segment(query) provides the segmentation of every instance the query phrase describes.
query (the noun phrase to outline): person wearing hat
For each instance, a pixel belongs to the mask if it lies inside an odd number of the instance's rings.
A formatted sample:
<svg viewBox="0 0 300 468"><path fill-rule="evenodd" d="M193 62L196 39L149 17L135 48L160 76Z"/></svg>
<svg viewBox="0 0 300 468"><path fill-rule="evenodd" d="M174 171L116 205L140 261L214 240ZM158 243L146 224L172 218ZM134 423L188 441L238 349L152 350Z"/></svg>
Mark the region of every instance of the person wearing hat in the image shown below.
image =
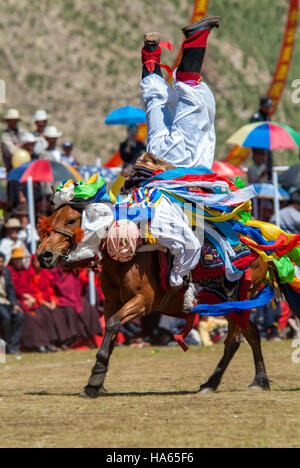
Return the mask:
<svg viewBox="0 0 300 468"><path fill-rule="evenodd" d="M263 122L270 121L271 117L270 113L274 106L270 97L261 97L259 104L259 109L256 113L252 115L249 121L250 123ZM266 158L267 178L268 182L272 182L273 155L269 149L266 153Z"/></svg>
<svg viewBox="0 0 300 468"><path fill-rule="evenodd" d="M22 310L17 301L15 290L12 282L10 270L5 267L5 255L0 251L0 334L6 343L6 354L15 354L19 352L19 345L21 340L23 328L24 318Z"/></svg>
<svg viewBox="0 0 300 468"><path fill-rule="evenodd" d="M13 155L21 146L21 140L22 136L27 132L18 126L21 119L19 111L16 109L9 109L3 119L3 121L7 123L7 127L2 134L1 141L1 147L2 151L3 159L7 172L9 172L12 168L12 164L11 159Z"/></svg>
<svg viewBox="0 0 300 468"><path fill-rule="evenodd" d="M39 242L40 238L34 225L33 228L29 222L29 215L27 203L21 203L17 208L12 211L12 216L20 221L22 228L18 234L18 239L22 241L26 245L29 251L32 240L32 235L36 242Z"/></svg>
<svg viewBox="0 0 300 468"><path fill-rule="evenodd" d="M48 143L47 142L44 136L44 132L46 127L48 123L49 116L45 110L37 110L34 115L33 117L33 121L36 126L36 130L32 133L36 139L36 141L34 149L34 153L38 155L42 154L43 152L47 150Z"/></svg>
<svg viewBox="0 0 300 468"><path fill-rule="evenodd" d="M32 133L28 132L27 132L23 134L20 140L20 142L21 148L29 152L30 155L32 160L34 159L38 159L38 156L36 152L35 151L35 146L37 142L38 139Z"/></svg>
<svg viewBox="0 0 300 468"><path fill-rule="evenodd" d="M2 134L1 139L1 147L3 160L7 173L13 168L12 163L12 158L15 153L21 148L21 138L25 135L26 131L18 126L19 122L21 119L19 111L16 109L9 109L3 119L3 121L7 123L7 127ZM17 181L9 180L7 183L7 198L13 206L16 206L19 202L21 187L20 183Z"/></svg>
<svg viewBox="0 0 300 468"><path fill-rule="evenodd" d="M58 131L58 129L54 126L47 126L44 131L44 136L47 142L47 148L44 152L40 154L40 159L46 159L59 162L61 161L61 151L57 148L57 144L58 138L62 137L62 132Z"/></svg>
<svg viewBox="0 0 300 468"><path fill-rule="evenodd" d="M5 265L8 265L12 254L13 249L18 248L22 248L25 254L24 263L29 268L30 260L30 254L26 246L23 241L18 238L20 232L23 228L20 222L17 218L10 218L4 225L6 232L6 236L0 240L0 250L5 256Z"/></svg>
<svg viewBox="0 0 300 468"><path fill-rule="evenodd" d="M78 163L75 158L73 154L73 143L70 141L65 141L62 146L63 151L61 157L61 162L65 163L74 167L78 167Z"/></svg>

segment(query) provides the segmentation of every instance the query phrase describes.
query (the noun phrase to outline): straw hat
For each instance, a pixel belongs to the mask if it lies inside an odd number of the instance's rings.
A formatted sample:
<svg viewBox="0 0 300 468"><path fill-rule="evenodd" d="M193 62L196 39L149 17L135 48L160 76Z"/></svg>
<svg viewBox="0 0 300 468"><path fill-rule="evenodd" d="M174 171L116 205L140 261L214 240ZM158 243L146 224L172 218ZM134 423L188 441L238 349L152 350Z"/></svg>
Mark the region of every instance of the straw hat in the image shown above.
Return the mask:
<svg viewBox="0 0 300 468"><path fill-rule="evenodd" d="M62 136L62 132L59 132L55 126L47 126L44 131L44 137L51 138L58 138Z"/></svg>
<svg viewBox="0 0 300 468"><path fill-rule="evenodd" d="M12 250L11 259L16 259L21 258L21 259L25 258L25 254L23 248L21 247L17 247Z"/></svg>
<svg viewBox="0 0 300 468"><path fill-rule="evenodd" d="M18 110L16 109L8 109L7 113L6 114L3 118L4 122L6 120L21 120L20 114Z"/></svg>
<svg viewBox="0 0 300 468"><path fill-rule="evenodd" d="M5 224L5 228L8 229L22 229L22 227L20 221L16 218L10 218Z"/></svg>
<svg viewBox="0 0 300 468"><path fill-rule="evenodd" d="M45 110L37 110L34 115L33 118L33 120L34 122L39 121L44 121L48 120L49 116Z"/></svg>

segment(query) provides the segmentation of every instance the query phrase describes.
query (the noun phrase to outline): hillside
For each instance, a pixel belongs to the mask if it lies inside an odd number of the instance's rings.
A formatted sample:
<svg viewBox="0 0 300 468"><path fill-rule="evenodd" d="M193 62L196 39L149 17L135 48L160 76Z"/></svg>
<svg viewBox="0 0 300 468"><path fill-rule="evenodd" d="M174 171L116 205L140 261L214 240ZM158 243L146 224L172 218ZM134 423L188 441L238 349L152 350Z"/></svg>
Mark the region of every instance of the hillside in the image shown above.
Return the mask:
<svg viewBox="0 0 300 468"><path fill-rule="evenodd" d="M31 116L36 108L45 108L51 113L51 122L64 131L64 137L74 139L81 162L94 163L96 156L106 161L116 150L126 134L125 127L109 127L104 124L104 118L112 109L128 104L139 105L140 49L144 30L157 30L162 32L162 40L168 40L177 46L173 52L164 52L163 61L171 65L176 57L182 38L180 27L190 20L194 4L193 0L112 0L5 0L0 6L0 78L7 82L7 107L18 107L24 118L23 126L32 127ZM217 133L217 158L221 158L230 150L224 141L237 128L248 121L249 116L256 110L259 96L264 94L268 87L275 67L280 48L286 17L287 0L210 0L209 14L219 14L222 18L222 27L211 36L203 74L215 94L217 105L216 129ZM300 77L300 50L298 33L297 44L287 86L275 119L288 124L300 131L299 106L291 102L291 82ZM296 152L277 154L278 163L298 159ZM1 114L5 112L6 107L2 105Z"/></svg>

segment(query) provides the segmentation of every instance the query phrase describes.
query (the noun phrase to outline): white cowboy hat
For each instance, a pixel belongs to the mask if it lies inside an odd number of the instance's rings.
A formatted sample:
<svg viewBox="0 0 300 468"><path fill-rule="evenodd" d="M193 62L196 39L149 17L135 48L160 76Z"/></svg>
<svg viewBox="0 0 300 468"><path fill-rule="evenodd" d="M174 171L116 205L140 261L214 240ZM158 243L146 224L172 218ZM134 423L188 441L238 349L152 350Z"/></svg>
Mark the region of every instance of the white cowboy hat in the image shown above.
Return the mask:
<svg viewBox="0 0 300 468"><path fill-rule="evenodd" d="M6 114L3 118L3 120L21 120L20 114L18 110L16 109L8 109L7 113Z"/></svg>
<svg viewBox="0 0 300 468"><path fill-rule="evenodd" d="M39 121L44 121L48 120L49 116L45 110L37 110L34 115L33 118L33 120L34 122Z"/></svg>
<svg viewBox="0 0 300 468"><path fill-rule="evenodd" d="M62 136L62 132L59 132L55 126L47 126L44 131L44 137L53 138L58 138Z"/></svg>
<svg viewBox="0 0 300 468"><path fill-rule="evenodd" d="M23 134L20 139L21 144L30 143L35 143L37 142L37 138L31 133L29 132L27 132Z"/></svg>

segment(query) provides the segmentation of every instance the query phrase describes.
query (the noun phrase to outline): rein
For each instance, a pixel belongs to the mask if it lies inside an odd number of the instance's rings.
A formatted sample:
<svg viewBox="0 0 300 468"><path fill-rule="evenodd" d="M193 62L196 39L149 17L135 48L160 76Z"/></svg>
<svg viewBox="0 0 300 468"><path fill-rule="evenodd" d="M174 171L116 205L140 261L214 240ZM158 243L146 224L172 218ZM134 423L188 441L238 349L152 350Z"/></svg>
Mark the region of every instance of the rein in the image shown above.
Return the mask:
<svg viewBox="0 0 300 468"><path fill-rule="evenodd" d="M77 245L81 243L84 237L84 230L81 228L77 228L73 231L67 229L62 227L56 227L54 224L53 226L51 217L44 217L39 220L38 227L38 232L40 236L40 240L42 241L49 237L52 232L58 233L71 239L71 242L69 250L66 256L68 255L70 251L74 249Z"/></svg>

